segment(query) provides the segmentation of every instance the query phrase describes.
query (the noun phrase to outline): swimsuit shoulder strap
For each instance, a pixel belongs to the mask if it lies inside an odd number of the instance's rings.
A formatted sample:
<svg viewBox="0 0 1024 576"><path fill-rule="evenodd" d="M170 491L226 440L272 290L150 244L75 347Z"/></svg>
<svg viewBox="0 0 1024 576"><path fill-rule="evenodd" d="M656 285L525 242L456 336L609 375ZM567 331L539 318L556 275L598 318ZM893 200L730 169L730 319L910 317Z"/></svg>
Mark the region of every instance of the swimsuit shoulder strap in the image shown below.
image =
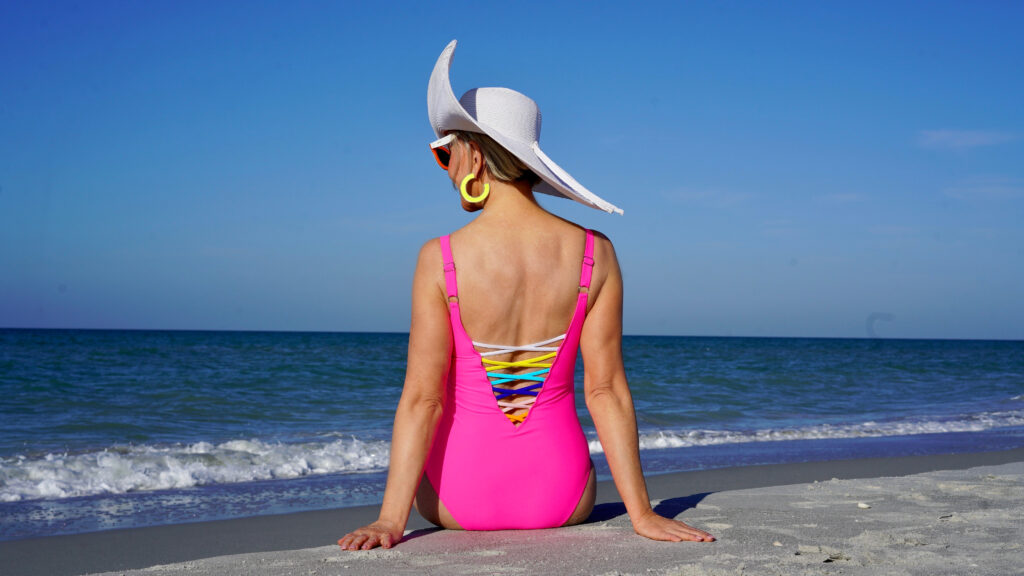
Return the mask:
<svg viewBox="0 0 1024 576"><path fill-rule="evenodd" d="M450 235L439 237L443 260L446 290L448 298L457 298L458 294L457 283L455 268L450 246Z"/></svg>
<svg viewBox="0 0 1024 576"><path fill-rule="evenodd" d="M594 243L593 231L587 228L586 233L586 243L584 256L581 270L580 287L589 289L591 280L594 263L593 255Z"/></svg>

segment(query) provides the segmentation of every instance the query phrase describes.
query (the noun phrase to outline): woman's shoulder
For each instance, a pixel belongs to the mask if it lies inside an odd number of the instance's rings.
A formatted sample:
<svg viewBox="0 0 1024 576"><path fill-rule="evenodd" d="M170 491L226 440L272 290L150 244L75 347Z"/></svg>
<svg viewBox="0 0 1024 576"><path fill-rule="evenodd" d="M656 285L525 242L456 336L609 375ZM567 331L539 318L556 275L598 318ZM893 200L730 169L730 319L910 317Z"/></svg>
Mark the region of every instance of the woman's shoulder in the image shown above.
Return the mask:
<svg viewBox="0 0 1024 576"><path fill-rule="evenodd" d="M435 268L439 271L443 269L444 261L440 240L440 237L435 237L424 242L420 248L417 260L417 270L425 272Z"/></svg>
<svg viewBox="0 0 1024 576"><path fill-rule="evenodd" d="M594 256L595 263L600 262L617 262L617 258L614 246L612 240L605 234L597 230L591 229L594 239Z"/></svg>
<svg viewBox="0 0 1024 576"><path fill-rule="evenodd" d="M440 237L434 237L425 241L420 248L419 253L420 258L436 256L440 259L441 254Z"/></svg>

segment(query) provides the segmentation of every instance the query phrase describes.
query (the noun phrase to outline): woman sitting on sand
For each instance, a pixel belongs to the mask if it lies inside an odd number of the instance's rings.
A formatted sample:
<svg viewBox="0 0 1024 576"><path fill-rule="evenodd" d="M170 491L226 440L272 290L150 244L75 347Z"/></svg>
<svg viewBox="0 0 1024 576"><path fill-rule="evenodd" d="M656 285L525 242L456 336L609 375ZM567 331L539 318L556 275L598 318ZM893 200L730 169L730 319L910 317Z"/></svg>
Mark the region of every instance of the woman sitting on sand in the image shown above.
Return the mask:
<svg viewBox="0 0 1024 576"><path fill-rule="evenodd" d="M532 99L506 88L478 88L456 100L448 79L454 40L438 58L428 88L429 117L438 140L430 146L462 197L463 210L481 212L472 222L450 235L427 242L421 249L413 283L412 315L406 380L395 418L388 479L379 520L342 537L338 545L349 550L390 547L401 540L413 501L422 517L443 528L479 530L549 528L582 523L593 510L596 488L594 468L575 409L574 374L578 348L584 356L584 394L616 484L636 532L651 539L712 541L712 535L653 512L641 470L635 415L621 357L622 278L610 240L545 211L535 200L534 191L564 197L609 212L622 212L579 184L539 149L540 114Z"/></svg>

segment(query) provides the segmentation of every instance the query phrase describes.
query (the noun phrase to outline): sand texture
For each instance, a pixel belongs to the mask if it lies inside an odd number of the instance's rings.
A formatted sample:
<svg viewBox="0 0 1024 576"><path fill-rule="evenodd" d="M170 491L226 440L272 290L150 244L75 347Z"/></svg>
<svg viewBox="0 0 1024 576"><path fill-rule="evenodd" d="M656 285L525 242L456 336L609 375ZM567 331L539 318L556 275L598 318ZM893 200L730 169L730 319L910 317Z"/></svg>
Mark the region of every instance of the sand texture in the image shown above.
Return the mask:
<svg viewBox="0 0 1024 576"><path fill-rule="evenodd" d="M656 509L714 533L720 540L714 543L666 543L650 541L635 535L620 503L599 505L588 524L555 530L494 532L413 531L394 549L351 553L329 546L301 550L230 555L136 570L105 573L145 576L197 575L470 574L639 574L709 576L743 574L1001 575L1020 574L1024 567L1024 462L954 471L938 471L908 476L828 481L703 494L659 501Z"/></svg>

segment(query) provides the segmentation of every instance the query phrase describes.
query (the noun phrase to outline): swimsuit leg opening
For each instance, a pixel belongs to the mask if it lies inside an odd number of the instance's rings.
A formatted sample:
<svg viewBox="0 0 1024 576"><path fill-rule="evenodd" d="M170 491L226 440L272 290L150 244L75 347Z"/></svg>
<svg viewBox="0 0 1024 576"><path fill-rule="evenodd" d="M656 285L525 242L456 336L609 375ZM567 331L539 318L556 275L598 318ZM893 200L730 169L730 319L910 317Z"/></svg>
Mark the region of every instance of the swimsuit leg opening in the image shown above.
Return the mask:
<svg viewBox="0 0 1024 576"><path fill-rule="evenodd" d="M561 526L569 526L584 523L589 517L593 510L596 499L596 471L592 459L590 459L590 465L583 491L577 504L570 516Z"/></svg>
<svg viewBox="0 0 1024 576"><path fill-rule="evenodd" d="M427 521L441 528L456 530L462 530L462 528L452 515L437 493L425 472L423 473L414 501L414 505L418 513Z"/></svg>

